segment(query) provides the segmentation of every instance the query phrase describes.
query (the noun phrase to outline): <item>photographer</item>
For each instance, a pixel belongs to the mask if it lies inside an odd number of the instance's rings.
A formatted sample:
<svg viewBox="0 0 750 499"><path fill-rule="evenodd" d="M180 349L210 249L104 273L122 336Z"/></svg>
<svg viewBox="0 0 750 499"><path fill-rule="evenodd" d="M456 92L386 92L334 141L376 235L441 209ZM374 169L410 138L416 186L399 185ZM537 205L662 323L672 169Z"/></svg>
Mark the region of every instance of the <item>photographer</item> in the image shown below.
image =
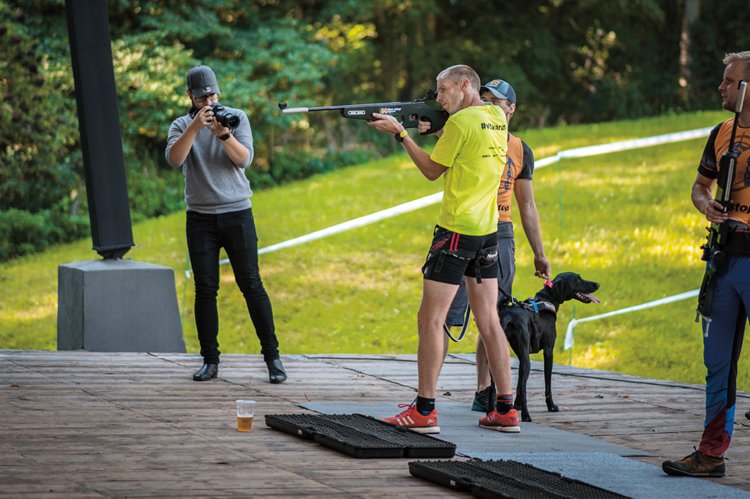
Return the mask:
<svg viewBox="0 0 750 499"><path fill-rule="evenodd" d="M258 262L257 239L250 198L252 191L244 171L253 158L253 140L248 118L242 110L217 106L220 92L215 74L209 66L202 65L191 68L187 75L187 93L192 105L188 114L173 121L169 130L165 157L171 168L181 167L185 178L186 228L188 249L195 282L195 319L204 365L192 375L195 381L205 381L217 377L219 364L217 295L220 280L219 266L220 248L224 248L232 265L236 281L244 296L250 316L261 344L261 352L268 367L270 383L282 383L287 377L280 359L271 303L260 277ZM237 125L230 129L228 125Z"/></svg>

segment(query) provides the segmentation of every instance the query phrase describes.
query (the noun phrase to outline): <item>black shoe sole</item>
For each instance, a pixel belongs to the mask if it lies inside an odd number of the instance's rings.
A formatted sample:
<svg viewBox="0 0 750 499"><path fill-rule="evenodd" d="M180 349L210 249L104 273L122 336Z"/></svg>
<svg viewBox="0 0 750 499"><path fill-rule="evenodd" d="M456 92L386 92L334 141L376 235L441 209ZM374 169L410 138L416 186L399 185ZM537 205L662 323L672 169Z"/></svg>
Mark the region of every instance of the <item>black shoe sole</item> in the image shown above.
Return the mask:
<svg viewBox="0 0 750 499"><path fill-rule="evenodd" d="M205 373L198 375L197 374L197 373L204 370L204 368L201 368L200 370L193 374L193 380L196 381L209 381L209 380L217 377L218 373L218 369L209 376L208 377Z"/></svg>
<svg viewBox="0 0 750 499"><path fill-rule="evenodd" d="M725 471L719 471L700 473L693 473L662 465L662 469L667 475L674 476L680 476L702 478L719 478L725 476Z"/></svg>

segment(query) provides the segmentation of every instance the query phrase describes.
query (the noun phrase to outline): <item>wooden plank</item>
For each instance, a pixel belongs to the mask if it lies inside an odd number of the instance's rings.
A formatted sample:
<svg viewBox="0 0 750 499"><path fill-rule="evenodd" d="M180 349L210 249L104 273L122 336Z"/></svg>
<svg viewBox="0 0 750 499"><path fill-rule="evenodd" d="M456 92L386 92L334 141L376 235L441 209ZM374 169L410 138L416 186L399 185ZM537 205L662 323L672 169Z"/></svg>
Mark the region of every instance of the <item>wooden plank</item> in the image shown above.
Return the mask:
<svg viewBox="0 0 750 499"><path fill-rule="evenodd" d="M354 459L314 443L277 432L263 425L264 414L309 413L298 405L309 402L404 402L414 398L417 381L415 355L320 355L283 357L291 378L282 385L270 385L262 358L256 355L223 355L218 379L203 383L192 382L191 374L202 363L197 355L171 354L4 351L0 351L0 480L0 496L66 497L133 496L165 497L251 495L267 497L359 497L416 496L469 497L409 476L406 459ZM547 413L541 372L533 370L527 393L534 423L598 438L653 454L637 460L654 465L688 454L700 437L703 418L703 387L556 365L552 387L561 412ZM750 422L743 417L750 404L748 394L740 394L735 433L727 464L728 476L715 482L750 491ZM439 400L470 404L474 394L475 368L470 356L450 356L440 378ZM255 429L246 435L236 431L234 399L251 398L258 401Z"/></svg>

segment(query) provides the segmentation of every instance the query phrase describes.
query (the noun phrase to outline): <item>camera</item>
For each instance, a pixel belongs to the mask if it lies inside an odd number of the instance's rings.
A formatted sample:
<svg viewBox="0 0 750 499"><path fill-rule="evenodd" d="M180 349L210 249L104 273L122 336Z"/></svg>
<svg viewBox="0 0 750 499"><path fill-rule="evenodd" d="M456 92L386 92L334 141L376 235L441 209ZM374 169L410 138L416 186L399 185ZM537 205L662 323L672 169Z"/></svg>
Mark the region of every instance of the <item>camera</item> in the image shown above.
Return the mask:
<svg viewBox="0 0 750 499"><path fill-rule="evenodd" d="M222 125L229 128L235 128L239 125L240 121L240 117L239 116L228 111L222 104L218 103L212 103L210 105L214 114L215 120Z"/></svg>

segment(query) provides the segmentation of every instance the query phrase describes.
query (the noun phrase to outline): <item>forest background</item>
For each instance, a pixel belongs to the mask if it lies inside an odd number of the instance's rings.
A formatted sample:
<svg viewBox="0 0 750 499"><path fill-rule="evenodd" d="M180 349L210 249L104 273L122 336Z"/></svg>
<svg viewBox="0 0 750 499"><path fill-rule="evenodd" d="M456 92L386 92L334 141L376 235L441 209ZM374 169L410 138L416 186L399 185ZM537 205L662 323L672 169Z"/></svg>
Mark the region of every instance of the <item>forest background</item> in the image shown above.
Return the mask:
<svg viewBox="0 0 750 499"><path fill-rule="evenodd" d="M718 3L695 0L510 0L496 3L458 0L241 0L145 1L109 0L108 9L132 218L135 222L183 209L181 175L168 169L162 155L169 123L188 109L184 78L188 69L199 62L211 65L218 75L224 104L246 110L253 127L256 152L253 169L247 172L255 189L284 183L393 152L396 142L335 114L281 115L277 104L319 105L410 100L424 96L440 69L460 62L475 67L484 82L497 76L512 82L520 101L514 129L597 122L716 108L723 53L750 48L750 13L744 0L728 0ZM88 235L88 216L64 0L5 0L0 3L0 103L0 146L3 152L0 173L0 262L52 246Z"/></svg>

